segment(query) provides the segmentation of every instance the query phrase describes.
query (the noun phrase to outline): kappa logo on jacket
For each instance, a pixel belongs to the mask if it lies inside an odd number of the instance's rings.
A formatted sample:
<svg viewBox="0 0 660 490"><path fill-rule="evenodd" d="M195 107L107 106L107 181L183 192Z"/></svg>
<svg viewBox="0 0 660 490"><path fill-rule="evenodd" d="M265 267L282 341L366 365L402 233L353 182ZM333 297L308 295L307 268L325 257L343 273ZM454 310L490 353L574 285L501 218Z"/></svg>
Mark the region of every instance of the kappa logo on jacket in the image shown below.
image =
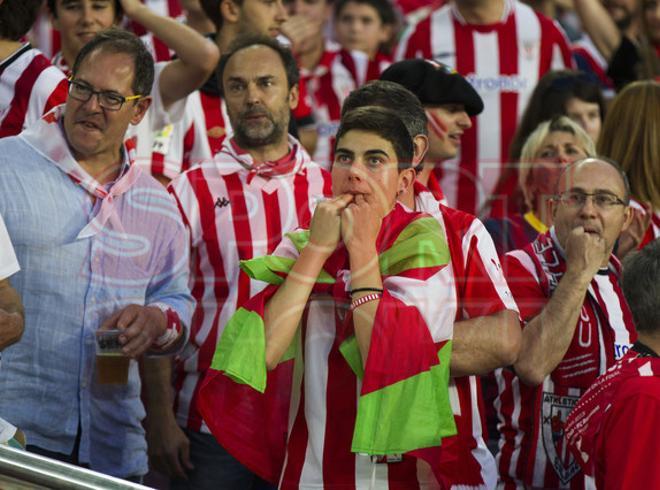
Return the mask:
<svg viewBox="0 0 660 490"><path fill-rule="evenodd" d="M222 197L218 197L214 205L215 208L223 208L229 205L230 205L230 201L225 197L224 196Z"/></svg>

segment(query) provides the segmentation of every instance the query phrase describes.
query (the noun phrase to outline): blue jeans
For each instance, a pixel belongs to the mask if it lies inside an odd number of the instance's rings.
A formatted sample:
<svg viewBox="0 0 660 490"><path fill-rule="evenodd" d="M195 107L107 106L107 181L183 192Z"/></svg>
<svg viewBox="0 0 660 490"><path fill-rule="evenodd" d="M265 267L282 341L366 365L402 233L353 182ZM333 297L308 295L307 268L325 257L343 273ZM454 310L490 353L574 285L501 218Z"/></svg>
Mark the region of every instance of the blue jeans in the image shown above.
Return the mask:
<svg viewBox="0 0 660 490"><path fill-rule="evenodd" d="M212 435L202 433L186 429L183 429L190 442L190 458L194 469L187 472L188 480L170 479L170 490L275 490L276 487L263 480L251 472L223 448Z"/></svg>

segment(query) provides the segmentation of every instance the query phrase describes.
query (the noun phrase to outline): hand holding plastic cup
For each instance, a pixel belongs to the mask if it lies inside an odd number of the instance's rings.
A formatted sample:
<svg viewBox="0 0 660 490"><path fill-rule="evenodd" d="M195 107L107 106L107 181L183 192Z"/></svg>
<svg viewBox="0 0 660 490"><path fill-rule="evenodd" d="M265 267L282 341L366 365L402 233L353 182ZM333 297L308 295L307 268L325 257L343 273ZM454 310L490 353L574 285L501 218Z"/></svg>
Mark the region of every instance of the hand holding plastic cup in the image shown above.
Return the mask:
<svg viewBox="0 0 660 490"><path fill-rule="evenodd" d="M128 371L130 359L123 354L122 350L122 346L119 341L119 337L123 330L114 329L112 330L102 330L96 332L96 363L97 379L100 384L126 384L128 380Z"/></svg>

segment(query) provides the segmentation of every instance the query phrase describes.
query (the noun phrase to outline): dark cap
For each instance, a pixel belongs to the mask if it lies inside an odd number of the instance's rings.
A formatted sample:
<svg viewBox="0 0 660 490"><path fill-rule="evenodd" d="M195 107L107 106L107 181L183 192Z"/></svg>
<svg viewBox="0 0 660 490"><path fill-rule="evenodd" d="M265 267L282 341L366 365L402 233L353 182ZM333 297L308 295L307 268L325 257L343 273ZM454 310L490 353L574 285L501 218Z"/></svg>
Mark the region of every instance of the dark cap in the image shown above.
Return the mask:
<svg viewBox="0 0 660 490"><path fill-rule="evenodd" d="M431 60L417 59L410 59L394 63L381 74L380 79L397 83L405 87L418 97L422 105L463 104L470 117L481 113L484 107L482 99L466 79L445 65Z"/></svg>

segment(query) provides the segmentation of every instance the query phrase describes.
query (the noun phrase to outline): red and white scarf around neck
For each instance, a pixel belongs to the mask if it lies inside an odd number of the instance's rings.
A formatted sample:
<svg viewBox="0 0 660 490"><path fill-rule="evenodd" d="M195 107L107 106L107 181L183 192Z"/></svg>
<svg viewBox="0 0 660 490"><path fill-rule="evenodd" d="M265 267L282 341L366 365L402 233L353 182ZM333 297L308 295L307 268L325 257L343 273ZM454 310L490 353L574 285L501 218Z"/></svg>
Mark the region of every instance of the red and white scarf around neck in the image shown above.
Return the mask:
<svg viewBox="0 0 660 490"><path fill-rule="evenodd" d="M602 371L613 364L636 339L636 334L631 314L619 283L621 264L612 253L608 265L608 277L614 297L605 295L595 276L590 283L580 314L576 331L563 360L550 376L555 384L583 389L587 389ZM566 264L563 252L557 241L553 229L541 234L531 243L523 249L531 259L536 269L544 295L550 298L566 270ZM625 339L625 345L615 346L620 339ZM616 348L622 349L619 355L615 356Z"/></svg>
<svg viewBox="0 0 660 490"><path fill-rule="evenodd" d="M114 205L115 199L129 190L137 180L141 173L139 167L132 165L134 158L135 149L129 150L127 146L123 147L124 160L121 174L108 190L84 170L72 155L61 124L64 113L64 105L60 105L45 115L33 125L21 133L20 137L37 151L42 154L88 193L101 201L99 211L79 233L75 239L84 239L94 236L109 223L117 232L125 233Z"/></svg>
<svg viewBox="0 0 660 490"><path fill-rule="evenodd" d="M253 158L250 153L238 146L234 138L226 138L218 155L221 159L224 156L229 156L236 161L243 167L249 171L248 183L257 175L266 179L286 175L297 172L302 168L311 162L311 157L297 140L289 135L288 140L290 151L285 155L276 161L255 163Z"/></svg>

